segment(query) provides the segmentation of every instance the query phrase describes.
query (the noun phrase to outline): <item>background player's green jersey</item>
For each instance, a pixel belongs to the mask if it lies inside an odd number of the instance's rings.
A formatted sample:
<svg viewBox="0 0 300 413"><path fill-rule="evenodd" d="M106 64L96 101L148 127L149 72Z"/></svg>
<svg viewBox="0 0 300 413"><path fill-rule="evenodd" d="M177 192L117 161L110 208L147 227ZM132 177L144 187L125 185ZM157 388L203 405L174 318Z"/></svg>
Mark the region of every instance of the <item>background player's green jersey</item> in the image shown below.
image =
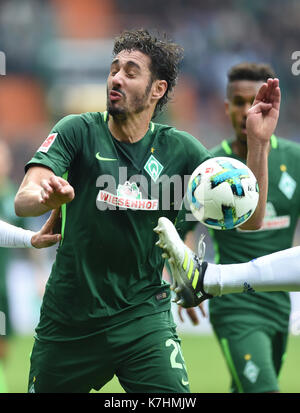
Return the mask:
<svg viewBox="0 0 300 413"><path fill-rule="evenodd" d="M268 164L269 172L269 182L266 212L262 228L257 231L242 231L238 229L223 231L209 230L213 238L215 250L215 262L222 264L245 262L258 257L291 247L300 210L300 183L299 176L300 154L300 145L277 137L273 135L271 139L271 147ZM221 326L226 323L233 325L238 321L248 325L262 324L280 330L287 330L290 310L290 299L288 293L282 292L255 293L247 290L247 284L244 289L248 293L232 294L214 298L209 302L210 318L213 325ZM221 145L211 150L213 156L229 156L243 161L232 152L232 143L224 140Z"/></svg>
<svg viewBox="0 0 300 413"><path fill-rule="evenodd" d="M139 141L132 144L117 141L108 130L108 114L95 112L68 116L59 121L28 165L39 164L50 168L58 176L66 177L75 190L75 199L62 208L62 240L46 287L37 334L40 339L61 340L74 339L95 334L131 319L170 309L169 285L161 279L163 264L160 251L155 245L158 236L152 231L161 215L175 221L184 189L184 176L189 176L198 165L210 157L210 153L192 136L168 126L151 122L147 134Z"/></svg>

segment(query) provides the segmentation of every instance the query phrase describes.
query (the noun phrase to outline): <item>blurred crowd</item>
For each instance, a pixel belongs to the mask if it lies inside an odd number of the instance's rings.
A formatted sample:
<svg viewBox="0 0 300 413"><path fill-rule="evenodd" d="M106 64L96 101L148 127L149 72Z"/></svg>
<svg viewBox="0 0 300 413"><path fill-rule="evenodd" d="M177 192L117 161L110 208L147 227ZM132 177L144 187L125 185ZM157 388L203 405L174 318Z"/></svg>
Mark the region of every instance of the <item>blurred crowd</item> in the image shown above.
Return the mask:
<svg viewBox="0 0 300 413"><path fill-rule="evenodd" d="M105 82L110 62L113 37L125 28L146 27L153 31L166 32L168 36L185 48L185 55L177 88L169 108L157 121L170 123L195 135L209 148L232 133L224 112L223 103L225 94L226 74L230 66L241 61L264 61L272 64L281 82L283 100L280 120L277 131L279 135L295 140L299 140L298 108L300 103L300 77L294 76L291 71L292 62L291 54L300 47L297 43L300 36L300 3L296 0L251 0L226 0L222 1L186 0L147 0L143 2L136 0L11 0L0 0L0 50L6 54L6 76L0 77L0 138L9 142L16 160L12 178L19 183L22 177L24 164L47 135L55 122L66 114L105 110L106 94Z"/></svg>

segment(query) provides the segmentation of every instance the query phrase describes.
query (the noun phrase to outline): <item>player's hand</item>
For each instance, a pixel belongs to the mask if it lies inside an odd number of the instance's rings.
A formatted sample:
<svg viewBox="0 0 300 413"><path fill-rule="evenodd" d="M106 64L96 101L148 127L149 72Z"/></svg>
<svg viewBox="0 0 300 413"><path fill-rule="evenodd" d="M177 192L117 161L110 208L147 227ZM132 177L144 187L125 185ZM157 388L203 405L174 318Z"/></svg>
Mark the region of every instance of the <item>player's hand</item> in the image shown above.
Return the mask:
<svg viewBox="0 0 300 413"><path fill-rule="evenodd" d="M57 234L58 229L60 226L60 208L52 211L50 216L39 232L34 235L31 240L31 244L36 248L44 248L49 247L54 245L61 240L61 234Z"/></svg>
<svg viewBox="0 0 300 413"><path fill-rule="evenodd" d="M280 103L281 99L281 94L279 86L279 81L277 78L273 79L269 78L267 82L262 85L257 94L252 106L248 111L246 124L248 141L248 146L252 142L255 144L269 142L271 137L275 130L279 116Z"/></svg>
<svg viewBox="0 0 300 413"><path fill-rule="evenodd" d="M193 325L198 325L200 322L195 308L194 307L190 308L185 308L179 305L178 306L178 315L181 322L184 322L184 319L182 313L185 310ZM203 303L202 303L198 306L201 312L203 317L206 317L206 313L204 309Z"/></svg>
<svg viewBox="0 0 300 413"><path fill-rule="evenodd" d="M43 179L41 182L42 189L41 190L41 197L40 202L51 209L55 209L60 207L60 206L73 200L75 195L73 187L64 179L60 177L56 176L52 176L48 179Z"/></svg>

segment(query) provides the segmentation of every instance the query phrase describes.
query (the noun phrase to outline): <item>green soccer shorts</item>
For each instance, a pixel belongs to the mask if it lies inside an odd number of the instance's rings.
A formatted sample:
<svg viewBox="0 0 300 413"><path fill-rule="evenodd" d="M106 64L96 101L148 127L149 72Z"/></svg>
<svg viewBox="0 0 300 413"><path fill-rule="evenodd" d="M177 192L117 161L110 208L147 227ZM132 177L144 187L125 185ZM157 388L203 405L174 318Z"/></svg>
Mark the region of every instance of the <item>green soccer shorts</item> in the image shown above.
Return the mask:
<svg viewBox="0 0 300 413"><path fill-rule="evenodd" d="M102 333L87 338L74 341L40 341L36 338L31 356L31 364L28 388L28 392L75 393L88 392L92 389L99 390L116 375L125 391L129 393L189 393L188 378L184 361L181 351L180 340L176 333L175 325L170 311L165 311L136 319L110 329Z"/></svg>
<svg viewBox="0 0 300 413"><path fill-rule="evenodd" d="M232 379L231 390L234 393L256 393L275 392L279 391L278 380L278 376L284 360L288 336L288 331L284 332L275 331L261 327L247 329L244 325L240 326L240 332L236 323L233 330L230 326L214 326L214 331L220 344L224 356Z"/></svg>

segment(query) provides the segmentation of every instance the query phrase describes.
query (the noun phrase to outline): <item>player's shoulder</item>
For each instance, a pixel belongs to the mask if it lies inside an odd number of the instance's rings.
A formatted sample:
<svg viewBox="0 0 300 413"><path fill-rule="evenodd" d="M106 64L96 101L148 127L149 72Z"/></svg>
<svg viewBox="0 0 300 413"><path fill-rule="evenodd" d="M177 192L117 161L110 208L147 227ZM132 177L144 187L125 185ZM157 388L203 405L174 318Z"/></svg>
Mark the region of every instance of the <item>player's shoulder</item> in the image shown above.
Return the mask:
<svg viewBox="0 0 300 413"><path fill-rule="evenodd" d="M274 149L278 149L280 151L290 150L292 154L295 150L295 155L299 156L300 152L300 142L273 135L271 141L272 146Z"/></svg>
<svg viewBox="0 0 300 413"><path fill-rule="evenodd" d="M84 112L86 113L74 114L70 114L65 116L56 123L55 128L59 129L78 128L79 127L83 128L90 124L95 123L100 123L103 117L103 114L99 112Z"/></svg>
<svg viewBox="0 0 300 413"><path fill-rule="evenodd" d="M190 140L196 140L196 138L187 132L185 131L179 130L175 127L167 125L155 123L156 124L154 124L161 134L163 134L168 138L172 140L177 140L181 141Z"/></svg>
<svg viewBox="0 0 300 413"><path fill-rule="evenodd" d="M192 147L204 148L203 144L195 137L189 133L185 131L180 130L175 127L167 125L157 123L153 123L156 130L160 136L160 138L177 147L194 148Z"/></svg>
<svg viewBox="0 0 300 413"><path fill-rule="evenodd" d="M228 139L224 139L217 145L210 149L211 154L215 157L220 156L232 156L231 142L232 141Z"/></svg>

